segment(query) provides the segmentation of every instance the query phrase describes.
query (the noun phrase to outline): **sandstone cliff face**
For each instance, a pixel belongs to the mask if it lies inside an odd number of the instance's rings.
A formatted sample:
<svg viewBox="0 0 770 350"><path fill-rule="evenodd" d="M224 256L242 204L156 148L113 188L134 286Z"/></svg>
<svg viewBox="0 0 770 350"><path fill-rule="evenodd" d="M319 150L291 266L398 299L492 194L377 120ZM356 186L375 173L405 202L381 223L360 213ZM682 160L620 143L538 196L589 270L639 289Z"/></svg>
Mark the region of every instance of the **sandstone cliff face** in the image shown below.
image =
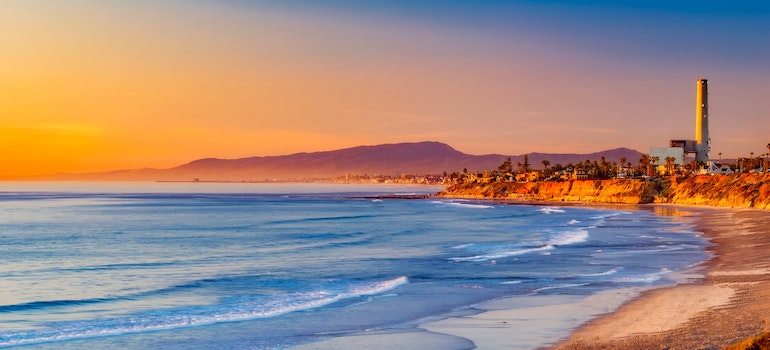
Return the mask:
<svg viewBox="0 0 770 350"><path fill-rule="evenodd" d="M468 183L452 186L443 191L439 196L470 198L491 198L530 201L540 201L600 203L614 203L635 204L652 202L656 193L652 188L653 184L641 181L626 179L615 179L611 180L576 180L557 182L536 182L518 183L494 182L487 184Z"/></svg>
<svg viewBox="0 0 770 350"><path fill-rule="evenodd" d="M438 195L446 197L505 199L524 201L573 202L618 204L663 203L770 209L770 175L764 174L693 176L681 178L661 178L650 181L627 179L597 180L575 180L559 182L530 182L524 183L492 182L487 184L467 183L451 186Z"/></svg>
<svg viewBox="0 0 770 350"><path fill-rule="evenodd" d="M696 176L670 180L668 189L663 191L657 202L697 205L704 205L726 207L742 207L749 208L770 209L770 174L743 174L739 175L730 175Z"/></svg>

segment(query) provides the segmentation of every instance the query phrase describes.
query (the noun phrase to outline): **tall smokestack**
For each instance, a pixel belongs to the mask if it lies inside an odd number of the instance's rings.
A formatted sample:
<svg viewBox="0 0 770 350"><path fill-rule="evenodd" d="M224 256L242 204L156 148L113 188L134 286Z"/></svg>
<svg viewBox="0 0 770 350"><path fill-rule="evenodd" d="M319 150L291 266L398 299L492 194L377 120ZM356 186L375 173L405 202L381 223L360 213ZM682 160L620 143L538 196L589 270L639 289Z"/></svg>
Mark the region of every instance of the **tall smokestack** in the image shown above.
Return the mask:
<svg viewBox="0 0 770 350"><path fill-rule="evenodd" d="M709 162L710 141L708 127L708 81L705 79L698 79L697 83L696 98L696 124L695 139L697 146L696 151L696 161Z"/></svg>

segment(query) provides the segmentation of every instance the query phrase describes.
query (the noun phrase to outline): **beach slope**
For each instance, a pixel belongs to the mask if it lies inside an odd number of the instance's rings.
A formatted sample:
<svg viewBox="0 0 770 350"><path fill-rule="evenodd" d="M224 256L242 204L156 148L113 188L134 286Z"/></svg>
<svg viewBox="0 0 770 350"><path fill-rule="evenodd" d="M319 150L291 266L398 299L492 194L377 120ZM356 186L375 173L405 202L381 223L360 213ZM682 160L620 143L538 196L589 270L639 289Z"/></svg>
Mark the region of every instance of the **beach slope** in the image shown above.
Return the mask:
<svg viewBox="0 0 770 350"><path fill-rule="evenodd" d="M770 212L760 210L740 209L717 209L697 207L677 207L679 211L697 216L697 227L714 245L709 248L714 257L705 264L705 279L696 283L646 291L637 298L621 306L618 310L588 322L576 331L565 341L553 348L560 349L719 349L767 330L770 319L770 234ZM672 207L660 206L664 210Z"/></svg>

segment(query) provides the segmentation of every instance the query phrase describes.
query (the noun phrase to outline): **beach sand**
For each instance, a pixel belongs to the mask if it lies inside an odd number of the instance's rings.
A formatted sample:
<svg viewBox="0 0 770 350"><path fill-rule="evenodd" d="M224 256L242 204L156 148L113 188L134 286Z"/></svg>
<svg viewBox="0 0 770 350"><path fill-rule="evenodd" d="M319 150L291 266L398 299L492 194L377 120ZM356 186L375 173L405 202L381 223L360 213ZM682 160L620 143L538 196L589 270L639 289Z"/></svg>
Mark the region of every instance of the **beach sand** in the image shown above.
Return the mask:
<svg viewBox="0 0 770 350"><path fill-rule="evenodd" d="M410 349L523 349L550 348L559 350L572 349L719 349L769 329L770 317L770 211L663 205L649 205L660 215L695 217L696 227L713 245L708 248L713 258L678 277L683 283L673 287L612 290L585 298L570 296L542 296L538 299L513 297L500 299L475 306L475 312L422 323L417 329L407 333L391 332L335 338L299 347L295 349L357 349L362 347ZM554 339L553 334L570 334L566 340ZM560 314L576 315L566 321Z"/></svg>
<svg viewBox="0 0 770 350"><path fill-rule="evenodd" d="M558 349L719 349L743 339L756 335L767 329L770 322L770 212L757 210L666 206L655 206L656 211L678 215L697 215L696 229L702 232L714 244L709 249L714 257L704 264L705 278L693 284L686 284L643 292L639 297L625 304L615 311L588 322L577 330L565 341L553 348Z"/></svg>

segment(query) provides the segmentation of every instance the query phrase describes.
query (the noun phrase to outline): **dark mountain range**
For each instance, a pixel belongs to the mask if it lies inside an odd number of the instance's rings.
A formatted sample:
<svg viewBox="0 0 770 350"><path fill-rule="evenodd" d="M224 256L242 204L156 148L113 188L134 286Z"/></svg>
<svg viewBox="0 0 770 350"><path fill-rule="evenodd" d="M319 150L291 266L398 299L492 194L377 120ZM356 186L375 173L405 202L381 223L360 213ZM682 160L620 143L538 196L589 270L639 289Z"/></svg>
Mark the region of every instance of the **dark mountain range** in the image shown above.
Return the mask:
<svg viewBox="0 0 770 350"><path fill-rule="evenodd" d="M204 181L253 181L328 178L349 174L390 175L413 174L440 174L445 171L449 173L462 170L477 171L496 169L508 156L498 154L482 155L471 155L460 152L445 144L437 142L387 144L372 146L362 146L332 151L302 153L280 156L271 156L230 159L205 158L169 169L147 169L121 170L101 173L83 174L58 174L55 179L104 180L182 181L197 179ZM630 149L620 148L616 149L588 154L554 154L534 153L527 155L531 166L535 168L542 168L541 160L548 159L552 165L574 163L586 160L598 160L603 156L609 161L616 161L623 157L635 164L642 154ZM514 165L523 160L523 155L511 156Z"/></svg>

